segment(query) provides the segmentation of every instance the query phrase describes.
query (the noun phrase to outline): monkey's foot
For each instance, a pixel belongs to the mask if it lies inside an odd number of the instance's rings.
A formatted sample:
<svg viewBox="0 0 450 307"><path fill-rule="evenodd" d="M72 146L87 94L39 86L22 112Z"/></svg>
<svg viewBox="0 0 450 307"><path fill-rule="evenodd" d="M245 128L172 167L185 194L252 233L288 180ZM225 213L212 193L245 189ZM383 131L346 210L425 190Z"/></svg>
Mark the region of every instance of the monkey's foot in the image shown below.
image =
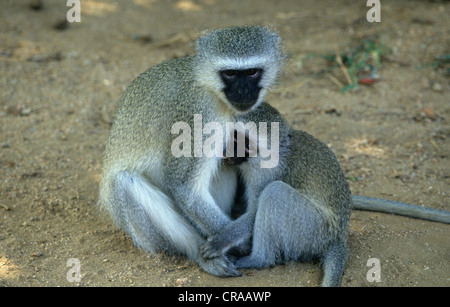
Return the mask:
<svg viewBox="0 0 450 307"><path fill-rule="evenodd" d="M221 277L237 277L242 276L240 272L235 269L233 264L229 260L224 257L215 257L217 258L209 259L205 259L199 263L203 270L213 275Z"/></svg>

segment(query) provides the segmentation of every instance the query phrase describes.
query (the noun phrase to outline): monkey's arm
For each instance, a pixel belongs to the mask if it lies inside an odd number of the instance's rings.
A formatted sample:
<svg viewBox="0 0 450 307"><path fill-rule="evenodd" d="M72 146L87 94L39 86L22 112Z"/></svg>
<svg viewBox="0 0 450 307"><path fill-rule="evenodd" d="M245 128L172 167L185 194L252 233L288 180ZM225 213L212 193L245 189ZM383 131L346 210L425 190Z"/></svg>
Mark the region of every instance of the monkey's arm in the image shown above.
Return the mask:
<svg viewBox="0 0 450 307"><path fill-rule="evenodd" d="M167 193L173 199L173 203L197 230L201 232L203 236L208 237L217 233L231 221L231 217L229 216L219 207L210 190L213 179L213 175L216 171L219 177L224 175L218 168L219 160L214 158L197 157L189 158L176 158L168 154L166 158L165 164L171 165L170 170L166 172L163 181L161 185L167 187Z"/></svg>
<svg viewBox="0 0 450 307"><path fill-rule="evenodd" d="M174 195L174 200L177 204L181 204L179 207L183 213L204 235L209 236L213 235L221 231L225 226L231 222L231 218L226 215L217 205L212 196L208 193L199 193L195 191L191 193L178 193ZM186 187L184 190L189 191Z"/></svg>
<svg viewBox="0 0 450 307"><path fill-rule="evenodd" d="M255 220L257 214L258 204L257 196L252 189L247 190L246 198L248 205L247 211L237 219L231 222L219 232L213 236L209 237L201 249L202 255L206 258L212 258L217 257L226 253L232 248L241 246L237 249L245 249L247 244L253 233L253 228Z"/></svg>
<svg viewBox="0 0 450 307"><path fill-rule="evenodd" d="M252 212L247 212L236 220L232 222L225 227L217 234L209 237L204 245L202 246L201 251L205 258L212 258L220 256L224 254L232 248L246 243L246 242L252 235L255 216Z"/></svg>
<svg viewBox="0 0 450 307"><path fill-rule="evenodd" d="M444 223L450 224L450 212L418 206L396 201L382 199L357 195L352 195L353 205L353 209L369 211L373 211L382 212L405 216L426 220L434 221Z"/></svg>

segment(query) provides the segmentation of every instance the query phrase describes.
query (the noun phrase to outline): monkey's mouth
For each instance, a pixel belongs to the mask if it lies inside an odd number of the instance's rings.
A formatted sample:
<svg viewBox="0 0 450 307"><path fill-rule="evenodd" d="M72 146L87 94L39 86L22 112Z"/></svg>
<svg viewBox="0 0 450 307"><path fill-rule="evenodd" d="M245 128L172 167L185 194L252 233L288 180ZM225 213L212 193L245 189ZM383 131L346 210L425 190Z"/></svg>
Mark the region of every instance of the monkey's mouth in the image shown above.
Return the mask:
<svg viewBox="0 0 450 307"><path fill-rule="evenodd" d="M252 91L245 91L245 89L242 93L241 90L235 91L230 91L224 90L226 97L232 106L239 111L247 111L251 109L258 101L259 96L260 88L258 88Z"/></svg>
<svg viewBox="0 0 450 307"><path fill-rule="evenodd" d="M249 101L233 101L229 99L229 100L233 107L239 111L247 111L251 109L257 102L257 99L256 99Z"/></svg>

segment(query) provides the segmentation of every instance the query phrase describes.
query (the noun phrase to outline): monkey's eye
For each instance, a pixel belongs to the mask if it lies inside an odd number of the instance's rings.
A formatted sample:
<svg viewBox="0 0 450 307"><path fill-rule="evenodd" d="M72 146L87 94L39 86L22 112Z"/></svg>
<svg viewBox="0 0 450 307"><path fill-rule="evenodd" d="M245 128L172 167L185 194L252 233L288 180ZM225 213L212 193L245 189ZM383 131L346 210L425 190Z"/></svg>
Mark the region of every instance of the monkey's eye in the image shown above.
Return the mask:
<svg viewBox="0 0 450 307"><path fill-rule="evenodd" d="M235 77L237 75L237 71L235 70L225 70L224 72L223 70L223 75L226 77L231 78Z"/></svg>
<svg viewBox="0 0 450 307"><path fill-rule="evenodd" d="M249 69L245 71L245 72L247 76L256 77L258 75L259 71L259 69Z"/></svg>

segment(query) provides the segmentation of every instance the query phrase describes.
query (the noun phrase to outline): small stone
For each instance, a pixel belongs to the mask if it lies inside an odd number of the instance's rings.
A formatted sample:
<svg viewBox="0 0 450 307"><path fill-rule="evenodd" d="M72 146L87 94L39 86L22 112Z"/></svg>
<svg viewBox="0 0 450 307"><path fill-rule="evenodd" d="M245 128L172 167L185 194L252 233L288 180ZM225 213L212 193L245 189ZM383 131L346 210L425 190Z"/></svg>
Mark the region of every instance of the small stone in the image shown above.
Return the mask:
<svg viewBox="0 0 450 307"><path fill-rule="evenodd" d="M185 278L178 278L176 281L176 283L177 287L181 287L186 285L188 282L188 278L184 277Z"/></svg>
<svg viewBox="0 0 450 307"><path fill-rule="evenodd" d="M36 252L35 252L30 255L33 257L40 257L44 254L40 251Z"/></svg>
<svg viewBox="0 0 450 307"><path fill-rule="evenodd" d="M442 92L442 87L439 83L435 82L432 86L432 90L438 92Z"/></svg>

